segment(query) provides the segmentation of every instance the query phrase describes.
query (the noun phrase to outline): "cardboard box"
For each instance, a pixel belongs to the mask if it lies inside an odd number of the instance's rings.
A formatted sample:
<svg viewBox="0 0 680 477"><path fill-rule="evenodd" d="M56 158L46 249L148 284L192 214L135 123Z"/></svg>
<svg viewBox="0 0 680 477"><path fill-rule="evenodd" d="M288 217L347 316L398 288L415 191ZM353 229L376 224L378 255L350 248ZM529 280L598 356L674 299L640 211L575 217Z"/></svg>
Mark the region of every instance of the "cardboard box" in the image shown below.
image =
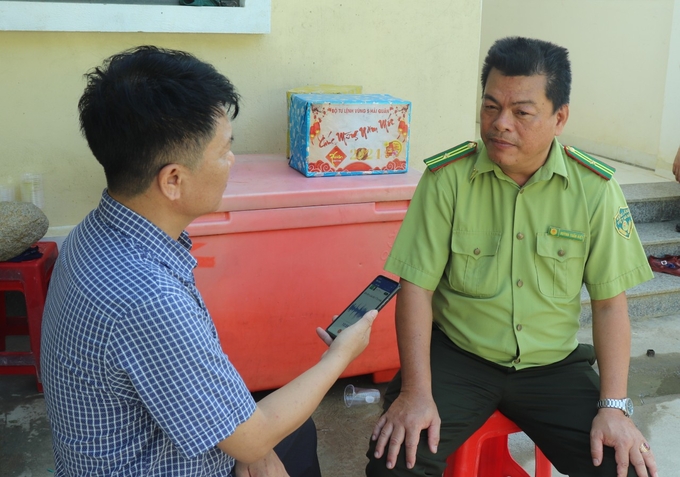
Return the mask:
<svg viewBox="0 0 680 477"><path fill-rule="evenodd" d="M287 100L287 109L288 113L286 145L287 148L286 157L290 159L290 130L289 126L290 122L290 110L291 98L293 94L362 94L362 86L356 85L341 85L317 84L315 85L309 85L292 89L286 92Z"/></svg>
<svg viewBox="0 0 680 477"><path fill-rule="evenodd" d="M409 134L411 103L388 95L354 95L294 94L291 98L289 127L290 131L290 166L308 177L321 176L398 173L405 173L408 168Z"/></svg>

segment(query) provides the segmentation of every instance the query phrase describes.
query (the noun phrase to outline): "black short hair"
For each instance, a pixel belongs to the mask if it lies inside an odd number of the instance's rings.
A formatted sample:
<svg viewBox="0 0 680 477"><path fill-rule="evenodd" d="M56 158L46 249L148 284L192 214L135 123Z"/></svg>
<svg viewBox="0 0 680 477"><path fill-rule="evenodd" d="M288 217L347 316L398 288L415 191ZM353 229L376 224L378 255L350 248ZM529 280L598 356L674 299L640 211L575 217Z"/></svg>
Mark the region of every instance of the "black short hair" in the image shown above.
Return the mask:
<svg viewBox="0 0 680 477"><path fill-rule="evenodd" d="M145 191L164 165L175 162L192 167L197 163L205 147L214 134L217 119L227 114L234 120L239 111L239 97L232 83L212 66L186 52L159 48L152 46L139 46L114 55L86 74L87 85L78 105L81 129L93 154L104 169L109 190L127 196L137 195Z"/></svg>
<svg viewBox="0 0 680 477"><path fill-rule="evenodd" d="M545 96L553 103L553 114L562 106L569 103L571 80L571 70L567 49L546 41L519 37L507 37L498 40L491 46L484 61L481 77L482 89L484 91L489 74L492 68L497 68L504 76L522 76L543 75L547 76Z"/></svg>

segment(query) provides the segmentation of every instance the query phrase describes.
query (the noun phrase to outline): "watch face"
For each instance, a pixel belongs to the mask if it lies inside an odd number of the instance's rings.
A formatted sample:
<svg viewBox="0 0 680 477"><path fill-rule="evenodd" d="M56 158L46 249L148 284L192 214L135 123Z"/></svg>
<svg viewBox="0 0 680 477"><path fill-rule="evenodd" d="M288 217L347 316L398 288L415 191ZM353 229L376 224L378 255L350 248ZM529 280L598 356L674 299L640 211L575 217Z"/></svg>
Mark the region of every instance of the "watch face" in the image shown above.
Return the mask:
<svg viewBox="0 0 680 477"><path fill-rule="evenodd" d="M632 416L634 411L634 408L632 400L629 398L627 398L623 401L625 402L626 412L629 416Z"/></svg>

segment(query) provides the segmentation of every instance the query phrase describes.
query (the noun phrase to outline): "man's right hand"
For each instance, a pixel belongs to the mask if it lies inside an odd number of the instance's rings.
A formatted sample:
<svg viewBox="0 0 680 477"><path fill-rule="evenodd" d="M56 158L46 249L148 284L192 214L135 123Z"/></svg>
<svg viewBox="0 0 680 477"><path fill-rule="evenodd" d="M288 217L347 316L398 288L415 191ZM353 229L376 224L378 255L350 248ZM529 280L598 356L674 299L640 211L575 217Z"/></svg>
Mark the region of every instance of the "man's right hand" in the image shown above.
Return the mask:
<svg viewBox="0 0 680 477"><path fill-rule="evenodd" d="M376 442L375 458L381 458L388 444L386 460L387 469L394 468L402 443L405 448L406 467L410 469L414 467L416 459L416 453L421 431L426 429L428 437L428 447L432 453L436 453L439 441L441 420L435 403L429 390L422 392L411 392L403 390L387 411L380 419L374 428L371 439Z"/></svg>
<svg viewBox="0 0 680 477"><path fill-rule="evenodd" d="M372 325L378 314L377 310L370 310L358 321L344 330L333 340L323 328L317 328L317 335L329 346L329 350L323 355L325 356L331 353L339 353L346 359L348 364L363 352L369 343L370 336Z"/></svg>

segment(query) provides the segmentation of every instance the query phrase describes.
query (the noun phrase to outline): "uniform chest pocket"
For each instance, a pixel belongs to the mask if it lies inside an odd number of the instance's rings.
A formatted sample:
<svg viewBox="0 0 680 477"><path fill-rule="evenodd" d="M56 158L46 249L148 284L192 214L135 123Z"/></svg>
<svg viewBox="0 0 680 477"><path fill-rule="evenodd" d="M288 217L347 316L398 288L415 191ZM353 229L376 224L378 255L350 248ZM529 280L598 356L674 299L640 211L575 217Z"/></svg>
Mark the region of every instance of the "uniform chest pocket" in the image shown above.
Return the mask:
<svg viewBox="0 0 680 477"><path fill-rule="evenodd" d="M449 283L452 288L461 293L476 297L488 297L493 296L497 293L499 280L499 273L498 252L501 234L493 232L458 232L454 231L452 235L451 247L452 253L448 273Z"/></svg>
<svg viewBox="0 0 680 477"><path fill-rule="evenodd" d="M571 297L580 292L582 286L586 252L586 243L584 242L555 237L548 234L537 234L537 248L535 258L535 263L540 293L550 297Z"/></svg>

